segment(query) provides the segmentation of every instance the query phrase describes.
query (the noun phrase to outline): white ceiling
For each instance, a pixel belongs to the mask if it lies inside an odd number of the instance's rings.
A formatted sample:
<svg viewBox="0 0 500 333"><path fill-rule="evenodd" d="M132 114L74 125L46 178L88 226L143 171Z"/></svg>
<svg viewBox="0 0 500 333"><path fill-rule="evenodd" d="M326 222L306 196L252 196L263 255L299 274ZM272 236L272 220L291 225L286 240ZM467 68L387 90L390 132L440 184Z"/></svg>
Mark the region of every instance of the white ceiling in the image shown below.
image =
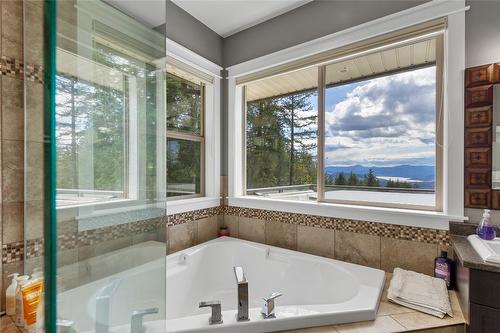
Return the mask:
<svg viewBox="0 0 500 333"><path fill-rule="evenodd" d="M106 2L125 13L132 17L136 18L144 24L150 27L156 27L165 23L166 7L166 0L103 0Z"/></svg>
<svg viewBox="0 0 500 333"><path fill-rule="evenodd" d="M310 2L312 0L171 0L177 5L224 38L270 19Z"/></svg>
<svg viewBox="0 0 500 333"><path fill-rule="evenodd" d="M221 36L226 37L275 17L305 4L313 0L171 0L177 5ZM166 0L104 0L108 3L129 15L139 20L148 26L155 27L165 23L165 4Z"/></svg>

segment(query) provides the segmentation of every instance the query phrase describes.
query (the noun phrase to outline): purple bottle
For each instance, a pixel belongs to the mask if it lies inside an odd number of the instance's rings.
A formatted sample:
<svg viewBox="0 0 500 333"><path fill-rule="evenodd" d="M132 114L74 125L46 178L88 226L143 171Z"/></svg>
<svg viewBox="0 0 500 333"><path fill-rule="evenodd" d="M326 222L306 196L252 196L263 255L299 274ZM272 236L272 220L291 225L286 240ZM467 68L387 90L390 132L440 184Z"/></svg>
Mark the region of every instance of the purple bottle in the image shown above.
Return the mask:
<svg viewBox="0 0 500 333"><path fill-rule="evenodd" d="M485 209L483 215L483 217L481 221L476 230L477 235L482 239L487 240L491 240L495 238L496 236L496 231L494 227L492 226L491 221L490 211L489 209Z"/></svg>
<svg viewBox="0 0 500 333"><path fill-rule="evenodd" d="M452 282L453 282L452 276L453 268L453 264L452 260L447 257L447 251L441 251L441 255L435 258L434 272L434 276L441 279L445 280L448 290L453 288Z"/></svg>

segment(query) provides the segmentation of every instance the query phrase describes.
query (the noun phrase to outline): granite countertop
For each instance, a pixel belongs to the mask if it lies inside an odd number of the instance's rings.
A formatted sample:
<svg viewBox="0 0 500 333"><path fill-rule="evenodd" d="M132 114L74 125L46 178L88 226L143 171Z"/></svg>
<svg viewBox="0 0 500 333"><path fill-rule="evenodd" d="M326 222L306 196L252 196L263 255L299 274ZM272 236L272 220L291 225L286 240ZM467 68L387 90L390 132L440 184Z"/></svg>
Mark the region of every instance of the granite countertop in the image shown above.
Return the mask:
<svg viewBox="0 0 500 333"><path fill-rule="evenodd" d="M450 236L454 250L455 258L458 259L463 266L474 269L500 273L500 265L483 261L481 257L477 253L467 239L467 236L475 233L476 224L467 223L456 223L450 222Z"/></svg>

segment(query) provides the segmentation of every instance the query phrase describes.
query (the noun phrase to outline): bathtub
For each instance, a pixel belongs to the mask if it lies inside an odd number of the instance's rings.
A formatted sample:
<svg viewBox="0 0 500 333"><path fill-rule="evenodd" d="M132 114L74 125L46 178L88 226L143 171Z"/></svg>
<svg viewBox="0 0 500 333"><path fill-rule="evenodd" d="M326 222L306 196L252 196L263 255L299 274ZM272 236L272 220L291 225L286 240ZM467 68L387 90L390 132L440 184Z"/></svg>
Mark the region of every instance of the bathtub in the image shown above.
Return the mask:
<svg viewBox="0 0 500 333"><path fill-rule="evenodd" d="M96 297L104 286L119 282L112 298L112 306L109 323L114 333L129 332L130 314L135 310L150 307L158 307L161 312L157 315L145 317L145 326L148 333L173 332L193 333L204 332L259 333L326 325L371 320L375 319L386 273L380 270L228 237L222 237L167 256L166 260L158 259L63 293L62 298L69 304L71 299L81 299L84 305L77 315L76 309L69 310L73 318L78 318L75 327L78 333L93 330L96 319ZM237 292L233 266L242 266L248 281L249 299L249 322L236 322ZM276 299L276 318L264 320L260 313L262 298L273 292L279 292L284 295ZM218 325L209 325L210 308L198 309L199 301L221 300L223 323Z"/></svg>
<svg viewBox="0 0 500 333"><path fill-rule="evenodd" d="M227 237L222 237L168 256L167 261L167 275L166 332L220 332L259 333L368 320L375 319L385 279L385 273L379 270L275 247ZM237 290L233 266L242 266L248 281L249 299L249 322L236 322ZM208 321L210 309L198 309L199 301L221 300L222 306L223 324L209 326ZM260 312L263 297L273 292L279 292L284 295L276 299L276 318L264 320Z"/></svg>

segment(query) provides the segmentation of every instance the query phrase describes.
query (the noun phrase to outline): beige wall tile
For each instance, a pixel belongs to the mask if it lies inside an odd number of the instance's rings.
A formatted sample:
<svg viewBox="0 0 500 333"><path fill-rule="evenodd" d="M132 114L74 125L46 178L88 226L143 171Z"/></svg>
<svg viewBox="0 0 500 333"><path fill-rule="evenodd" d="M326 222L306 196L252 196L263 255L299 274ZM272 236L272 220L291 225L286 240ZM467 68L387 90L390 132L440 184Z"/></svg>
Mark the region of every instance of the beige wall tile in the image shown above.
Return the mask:
<svg viewBox="0 0 500 333"><path fill-rule="evenodd" d="M344 324L340 325L336 325L335 328L339 333L387 333L402 332L406 329L396 321L389 316L381 316L376 318L376 320L356 323Z"/></svg>
<svg viewBox="0 0 500 333"><path fill-rule="evenodd" d="M43 24L43 2L36 0L25 0L25 7L24 14L26 22L24 28L25 32L24 36L26 39L25 44L31 46L25 53L25 61L30 64L43 65L43 47L44 43Z"/></svg>
<svg viewBox="0 0 500 333"><path fill-rule="evenodd" d="M24 143L20 141L2 140L2 202L22 202L24 199Z"/></svg>
<svg viewBox="0 0 500 333"><path fill-rule="evenodd" d="M39 142L43 142L44 131L43 124L43 112L44 104L43 89L43 85L41 84L29 81L25 81L26 89L26 115L27 119L26 124L26 139L29 141Z"/></svg>
<svg viewBox="0 0 500 333"><path fill-rule="evenodd" d="M168 227L169 253L173 253L190 247L196 245L197 241L197 221L190 221L190 222L178 225Z"/></svg>
<svg viewBox="0 0 500 333"><path fill-rule="evenodd" d="M218 216L213 216L197 220L198 226L198 243L201 243L217 238L218 234L219 226L219 220Z"/></svg>
<svg viewBox="0 0 500 333"><path fill-rule="evenodd" d="M43 226L44 218L44 203L41 199L37 201L25 201L25 222L26 226L25 231L25 235L26 239L34 239L38 238L43 237L43 232L44 224Z"/></svg>
<svg viewBox="0 0 500 333"><path fill-rule="evenodd" d="M2 205L3 229L3 243L8 244L6 243L18 242L23 240L24 223L24 206L22 202L7 202Z"/></svg>
<svg viewBox="0 0 500 333"><path fill-rule="evenodd" d="M334 230L330 229L317 228L315 227L302 226L298 225L297 228L297 250L303 252L321 256L333 258L334 252Z"/></svg>
<svg viewBox="0 0 500 333"><path fill-rule="evenodd" d="M244 217L238 217L238 237L242 239L261 243L265 243L265 221L263 220Z"/></svg>
<svg viewBox="0 0 500 333"><path fill-rule="evenodd" d="M430 275L433 276L433 266L437 251L437 245L414 241L404 240L382 237L381 240L381 268L388 272L392 272L397 267Z"/></svg>
<svg viewBox="0 0 500 333"><path fill-rule="evenodd" d="M270 245L289 249L296 250L297 246L297 226L293 224L271 221L266 221L265 226L265 232L266 244Z"/></svg>
<svg viewBox="0 0 500 333"><path fill-rule="evenodd" d="M96 256L101 255L117 250L127 247L132 245L132 237L130 236L126 236L121 238L120 238L97 243L93 244L94 250L94 252Z"/></svg>
<svg viewBox="0 0 500 333"><path fill-rule="evenodd" d="M2 25L2 36L16 42L22 43L23 39L23 1L19 0L14 0L12 1L2 1L2 13L1 11L2 19L1 21Z"/></svg>
<svg viewBox="0 0 500 333"><path fill-rule="evenodd" d="M335 231L335 258L340 260L376 268L380 268L380 236L371 235L344 231Z"/></svg>
<svg viewBox="0 0 500 333"><path fill-rule="evenodd" d="M229 231L231 237L238 237L238 216L226 215L224 215L223 220L224 225L227 227L228 227Z"/></svg>
<svg viewBox="0 0 500 333"><path fill-rule="evenodd" d="M43 144L38 142L29 142L25 145L27 146L26 177L25 181L27 185L27 189L26 196L27 200L33 201L38 200L43 200L44 196L43 189L44 191L44 170L43 166L44 160L44 155Z"/></svg>

